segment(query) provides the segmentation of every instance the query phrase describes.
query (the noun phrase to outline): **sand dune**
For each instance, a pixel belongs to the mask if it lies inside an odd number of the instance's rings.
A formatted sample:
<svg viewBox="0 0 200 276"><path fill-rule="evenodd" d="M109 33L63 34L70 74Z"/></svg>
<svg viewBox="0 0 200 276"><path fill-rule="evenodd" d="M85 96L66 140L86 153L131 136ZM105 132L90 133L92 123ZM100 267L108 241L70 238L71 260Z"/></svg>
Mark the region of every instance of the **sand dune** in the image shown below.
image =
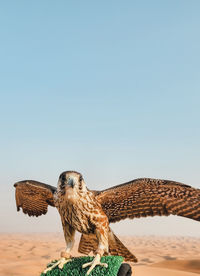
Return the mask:
<svg viewBox="0 0 200 276"><path fill-rule="evenodd" d="M147 267L136 267L134 271L136 273L133 275L138 276L172 276L192 276L199 275L199 272L198 274L185 271L179 270L175 270L164 268L158 268L146 266Z"/></svg>
<svg viewBox="0 0 200 276"><path fill-rule="evenodd" d="M121 239L127 246L139 259L139 263L133 266L134 275L139 276L180 276L192 276L200 274L200 238L184 237L140 237L142 236L136 237L127 236L125 237L120 237ZM59 258L60 252L64 249L65 245L64 239L61 233L56 233L46 234L0 234L1 241L0 246L0 276L35 276L40 275L41 271L45 268L46 264L53 259ZM78 243L78 239L72 252L75 257L80 255L77 251Z"/></svg>
<svg viewBox="0 0 200 276"><path fill-rule="evenodd" d="M173 260L160 262L152 265L154 267L159 267L171 269L185 271L189 271L191 272L200 274L200 259L196 259L192 260L191 259L189 260Z"/></svg>

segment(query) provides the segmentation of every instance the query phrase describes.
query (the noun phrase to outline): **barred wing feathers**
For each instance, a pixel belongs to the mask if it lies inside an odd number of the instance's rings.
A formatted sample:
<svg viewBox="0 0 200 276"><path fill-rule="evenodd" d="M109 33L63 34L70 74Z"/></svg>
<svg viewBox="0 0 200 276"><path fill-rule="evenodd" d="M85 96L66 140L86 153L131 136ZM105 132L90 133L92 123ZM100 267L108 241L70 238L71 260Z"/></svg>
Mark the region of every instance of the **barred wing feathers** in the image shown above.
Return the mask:
<svg viewBox="0 0 200 276"><path fill-rule="evenodd" d="M19 212L21 207L24 213L29 215L30 216L39 216L43 214L46 214L48 209L48 205L52 206L56 206L54 204L53 194L56 192L56 188L52 186L36 181L32 180L31 180L24 180L26 181L21 181L14 184L14 186L16 189L15 195L16 199L17 212L18 210Z"/></svg>
<svg viewBox="0 0 200 276"><path fill-rule="evenodd" d="M96 196L100 203L110 222L115 222L127 218L137 218L151 216L161 215L167 216L171 214L185 217L200 221L200 189L196 189L184 184L173 181L147 178L143 178L141 179L136 179L132 181L104 190Z"/></svg>

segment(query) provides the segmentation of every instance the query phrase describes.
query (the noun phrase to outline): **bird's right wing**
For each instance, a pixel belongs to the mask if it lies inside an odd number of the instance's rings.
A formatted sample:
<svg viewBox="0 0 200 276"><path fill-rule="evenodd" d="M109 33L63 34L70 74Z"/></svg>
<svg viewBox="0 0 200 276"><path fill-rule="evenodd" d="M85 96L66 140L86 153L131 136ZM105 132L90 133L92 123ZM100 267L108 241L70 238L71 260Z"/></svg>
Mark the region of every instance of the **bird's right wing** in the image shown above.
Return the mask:
<svg viewBox="0 0 200 276"><path fill-rule="evenodd" d="M39 216L47 213L48 205L53 206L55 206L54 201L53 195L56 191L56 187L51 186L37 181L31 180L24 180L26 181L21 181L14 184L14 186L16 189L15 197L16 195L16 201L17 211L21 211L20 210L21 207L24 213L29 215L30 216Z"/></svg>

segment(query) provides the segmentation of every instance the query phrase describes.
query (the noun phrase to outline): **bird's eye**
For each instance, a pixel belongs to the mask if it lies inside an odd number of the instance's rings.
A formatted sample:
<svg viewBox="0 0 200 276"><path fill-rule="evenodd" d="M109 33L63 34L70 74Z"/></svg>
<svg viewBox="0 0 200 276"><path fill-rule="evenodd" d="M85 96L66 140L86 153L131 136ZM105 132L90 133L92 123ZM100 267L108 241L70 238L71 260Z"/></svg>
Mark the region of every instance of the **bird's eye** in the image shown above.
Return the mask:
<svg viewBox="0 0 200 276"><path fill-rule="evenodd" d="M81 182L83 179L82 175L81 177L80 175L79 181Z"/></svg>
<svg viewBox="0 0 200 276"><path fill-rule="evenodd" d="M65 181L66 179L65 175L62 175L61 178L62 181Z"/></svg>

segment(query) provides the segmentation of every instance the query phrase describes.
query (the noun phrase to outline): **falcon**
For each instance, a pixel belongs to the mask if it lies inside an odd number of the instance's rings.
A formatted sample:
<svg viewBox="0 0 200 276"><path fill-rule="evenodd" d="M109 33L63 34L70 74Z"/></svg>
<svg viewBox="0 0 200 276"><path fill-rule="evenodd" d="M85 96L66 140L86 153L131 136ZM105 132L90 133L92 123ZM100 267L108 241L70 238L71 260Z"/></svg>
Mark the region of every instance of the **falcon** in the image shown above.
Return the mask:
<svg viewBox="0 0 200 276"><path fill-rule="evenodd" d="M184 184L175 181L146 178L141 178L100 191L89 190L86 185L82 175L75 171L65 171L59 176L57 188L34 180L26 180L15 183L17 212L21 207L25 214L36 217L47 213L48 205L56 207L60 215L66 244L66 250L61 253L61 259L53 266L57 265L61 268L72 257L70 253L74 243L75 231L82 233L78 249L80 253L87 254L93 251L95 256L92 262L83 265L83 267L91 266L87 273L88 276L96 265L106 266L108 265L100 262L101 256L109 254L123 256L126 261L138 262L136 258L123 244L112 231L108 224L128 218L132 219L137 218L151 216L163 216L176 215L200 221L200 190Z"/></svg>

